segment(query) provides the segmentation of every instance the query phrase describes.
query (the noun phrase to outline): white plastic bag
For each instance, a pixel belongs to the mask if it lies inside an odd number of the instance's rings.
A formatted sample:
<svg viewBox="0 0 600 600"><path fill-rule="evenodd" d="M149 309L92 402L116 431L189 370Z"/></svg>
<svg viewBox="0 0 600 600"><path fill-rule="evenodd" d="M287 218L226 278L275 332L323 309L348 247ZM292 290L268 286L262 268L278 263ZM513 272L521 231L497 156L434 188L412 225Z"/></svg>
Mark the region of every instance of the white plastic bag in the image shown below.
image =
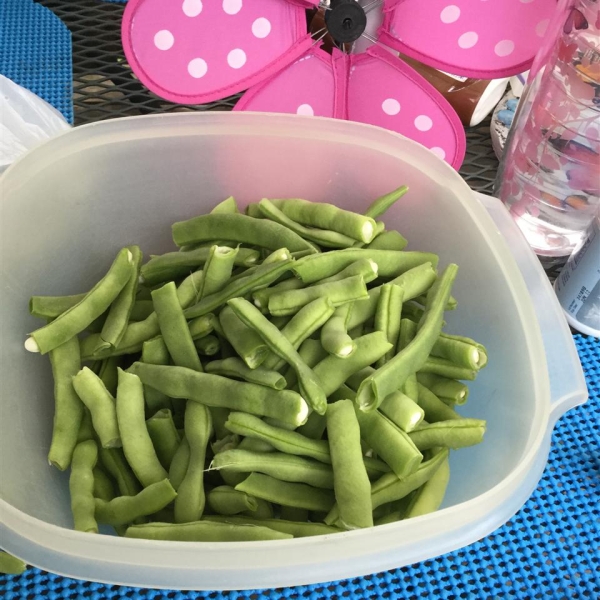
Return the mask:
<svg viewBox="0 0 600 600"><path fill-rule="evenodd" d="M0 173L24 153L48 139L69 128L69 125L59 111L43 100L28 90L18 85L0 74Z"/></svg>

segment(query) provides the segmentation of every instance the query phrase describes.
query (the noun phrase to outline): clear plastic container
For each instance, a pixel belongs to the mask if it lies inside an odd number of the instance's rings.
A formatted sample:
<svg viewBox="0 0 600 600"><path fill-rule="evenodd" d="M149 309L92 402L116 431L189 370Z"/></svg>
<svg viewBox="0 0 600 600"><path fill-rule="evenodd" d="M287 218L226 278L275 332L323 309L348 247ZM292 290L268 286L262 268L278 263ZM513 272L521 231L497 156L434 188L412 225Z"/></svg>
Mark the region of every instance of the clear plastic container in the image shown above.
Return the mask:
<svg viewBox="0 0 600 600"><path fill-rule="evenodd" d="M456 172L419 144L385 130L350 122L285 115L209 113L164 115L106 121L72 130L28 154L6 172L2 178L0 322L1 329L0 510L0 546L35 566L73 577L126 585L188 589L246 589L313 583L363 575L434 557L480 539L508 520L532 493L546 464L552 428L558 416L586 399L586 388L574 344L552 288L519 231L501 202L474 194ZM178 543L129 539L72 532L67 476L46 464L53 410L51 371L48 359L24 351L25 335L39 324L26 311L30 294L69 294L85 290L102 275L119 247L138 242L146 254L171 249L170 223L204 212L231 193L243 204L266 197L292 196L331 202L362 211L373 198L401 184L409 184L410 191L385 219L389 227L397 228L410 240L409 248L438 252L442 265L452 260L461 266L454 293L459 310L447 313L448 330L477 338L488 347L490 362L474 384L464 414L489 421L484 443L451 454L451 483L442 509L434 514L371 529L314 538L252 543Z"/></svg>

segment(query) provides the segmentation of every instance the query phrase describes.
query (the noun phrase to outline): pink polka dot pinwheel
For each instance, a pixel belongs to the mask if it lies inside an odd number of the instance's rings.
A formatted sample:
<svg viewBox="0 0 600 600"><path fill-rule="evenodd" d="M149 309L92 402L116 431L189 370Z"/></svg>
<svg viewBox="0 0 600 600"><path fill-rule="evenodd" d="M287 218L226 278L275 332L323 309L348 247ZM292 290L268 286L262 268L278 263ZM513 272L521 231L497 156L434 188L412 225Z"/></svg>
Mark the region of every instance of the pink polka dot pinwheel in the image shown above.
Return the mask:
<svg viewBox="0 0 600 600"><path fill-rule="evenodd" d="M207 103L247 89L234 110L295 113L347 119L385 127L415 140L458 169L465 154L465 133L455 111L431 85L398 57L399 52L446 72L471 77L488 78L503 77L521 72L530 66L556 5L556 0L320 0L129 0L121 27L126 58L140 81L161 97L180 103ZM308 16L318 8L323 9L325 26L312 36L307 30ZM320 41L328 33L336 45L330 54L320 47Z"/></svg>

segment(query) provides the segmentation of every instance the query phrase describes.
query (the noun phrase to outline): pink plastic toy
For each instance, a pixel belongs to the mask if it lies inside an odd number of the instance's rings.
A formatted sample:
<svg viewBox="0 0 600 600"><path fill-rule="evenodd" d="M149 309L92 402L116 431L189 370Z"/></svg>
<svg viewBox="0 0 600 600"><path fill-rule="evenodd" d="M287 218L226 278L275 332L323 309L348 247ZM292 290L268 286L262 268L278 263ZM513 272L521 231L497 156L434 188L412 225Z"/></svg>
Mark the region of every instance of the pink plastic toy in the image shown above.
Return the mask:
<svg viewBox="0 0 600 600"><path fill-rule="evenodd" d="M171 101L190 104L210 102L247 89L235 109L320 115L363 122L388 128L420 142L457 169L464 158L465 138L459 119L444 98L415 71L399 59L398 51L429 65L455 74L484 78L504 77L528 69L541 42L557 0L357 0L188 0L128 0L121 29L126 57L135 73L150 90ZM307 9L325 9L325 28L313 38L308 32ZM319 40L328 32L339 47L330 54L319 48Z"/></svg>

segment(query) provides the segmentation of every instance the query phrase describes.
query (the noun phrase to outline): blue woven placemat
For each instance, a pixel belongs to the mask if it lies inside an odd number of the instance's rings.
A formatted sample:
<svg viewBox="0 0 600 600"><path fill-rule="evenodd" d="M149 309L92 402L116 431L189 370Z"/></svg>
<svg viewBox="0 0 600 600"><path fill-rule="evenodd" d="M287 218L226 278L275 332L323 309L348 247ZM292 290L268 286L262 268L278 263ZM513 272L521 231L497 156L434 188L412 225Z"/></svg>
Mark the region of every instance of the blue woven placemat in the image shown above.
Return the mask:
<svg viewBox="0 0 600 600"><path fill-rule="evenodd" d="M523 508L505 525L481 541L449 554L407 567L360 578L319 585L280 589L237 592L188 592L140 589L84 582L53 575L32 568L20 576L0 576L0 596L7 600L27 600L37 598L78 600L85 597L94 600L166 600L209 599L213 600L338 599L411 599L424 598L440 600L479 599L535 599L552 600L600 598L600 341L576 334L575 340L586 375L590 396L586 404L571 411L560 419L554 431L548 464L539 485Z"/></svg>
<svg viewBox="0 0 600 600"><path fill-rule="evenodd" d="M69 123L73 123L71 35L65 25L48 9L29 0L0 0L0 74L4 75L18 84L28 89L54 106L62 113Z"/></svg>

